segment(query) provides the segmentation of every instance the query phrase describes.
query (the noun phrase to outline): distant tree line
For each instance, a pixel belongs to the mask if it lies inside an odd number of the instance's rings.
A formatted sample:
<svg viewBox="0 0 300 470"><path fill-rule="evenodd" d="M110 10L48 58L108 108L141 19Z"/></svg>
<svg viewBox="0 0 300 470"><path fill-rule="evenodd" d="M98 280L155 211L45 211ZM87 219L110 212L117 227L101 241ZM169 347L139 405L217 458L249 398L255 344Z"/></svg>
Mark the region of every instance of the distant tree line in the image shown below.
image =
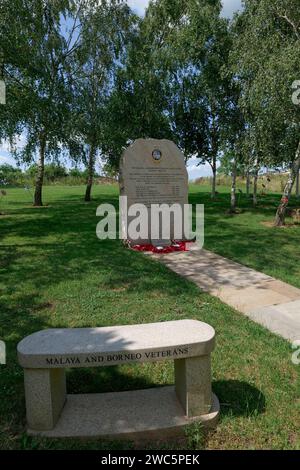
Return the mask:
<svg viewBox="0 0 300 470"><path fill-rule="evenodd" d="M212 198L216 197L216 184L218 160L231 176L230 210L235 213L237 202L236 177L241 171L246 175L248 196L252 185L253 205L257 205L257 182L260 169L286 167L289 172L275 220L276 225L284 225L286 210L295 182L299 184L300 150L300 93L296 90L300 76L300 19L299 0L245 0L241 11L230 21L221 16L221 0L151 0L144 18L137 17L124 0L2 0L0 6L0 79L5 80L7 92L6 105L0 107L0 139L9 141L17 162L34 163L35 186L34 205L42 205L42 189L47 167L45 162L64 156L76 165L84 165L86 169L86 201L90 201L96 160L101 157L106 172L116 175L122 150L137 137L171 138L182 150L186 158L197 157L200 163L208 163L212 171ZM25 136L25 146L19 150L17 143L20 136Z"/></svg>
<svg viewBox="0 0 300 470"><path fill-rule="evenodd" d="M88 170L84 169L74 168L68 169L61 164L50 163L44 165L44 182L47 184L62 182L66 184L83 184L86 182L88 175ZM14 186L34 185L37 171L37 165L34 163L29 166L26 170L22 170L9 164L0 165L0 185L5 186L9 185ZM104 178L102 179L107 182L107 178L100 176L95 170L92 177L96 179ZM114 180L110 178L112 182Z"/></svg>

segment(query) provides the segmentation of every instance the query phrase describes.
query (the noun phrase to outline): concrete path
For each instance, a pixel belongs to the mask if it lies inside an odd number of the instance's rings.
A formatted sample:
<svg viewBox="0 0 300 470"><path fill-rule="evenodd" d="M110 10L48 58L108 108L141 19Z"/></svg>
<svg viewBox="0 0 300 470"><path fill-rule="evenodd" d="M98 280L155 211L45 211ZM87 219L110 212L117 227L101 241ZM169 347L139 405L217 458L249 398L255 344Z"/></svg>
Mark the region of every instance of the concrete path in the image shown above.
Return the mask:
<svg viewBox="0 0 300 470"><path fill-rule="evenodd" d="M203 290L219 298L224 302L243 313L256 322L287 339L291 341L300 340L300 290L288 284L203 249L193 246L190 252L178 252L162 255L151 255L162 262L172 270L195 283Z"/></svg>

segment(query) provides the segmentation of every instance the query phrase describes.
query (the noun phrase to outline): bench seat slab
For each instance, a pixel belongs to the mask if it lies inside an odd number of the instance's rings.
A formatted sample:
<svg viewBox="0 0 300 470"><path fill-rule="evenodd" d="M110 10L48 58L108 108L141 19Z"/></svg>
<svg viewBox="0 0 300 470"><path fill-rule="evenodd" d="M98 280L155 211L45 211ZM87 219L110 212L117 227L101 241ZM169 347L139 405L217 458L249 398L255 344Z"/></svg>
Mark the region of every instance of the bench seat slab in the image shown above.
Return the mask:
<svg viewBox="0 0 300 470"><path fill-rule="evenodd" d="M187 418L177 398L174 386L166 386L142 390L93 394L85 394L67 395L67 400L59 420L54 429L47 431L39 431L28 428L28 434L52 438L94 438L122 440L154 440L185 436L185 427L195 421L202 423L205 428L214 428L217 424L219 412L219 403L217 397L213 394L213 403L209 413L196 418Z"/></svg>
<svg viewBox="0 0 300 470"><path fill-rule="evenodd" d="M57 368L96 367L122 364L130 362L154 362L162 360L207 355L214 349L215 331L210 325L196 320L180 320L167 322L109 327L89 328L49 329L37 332L23 339L18 345L18 357L20 365L24 368Z"/></svg>

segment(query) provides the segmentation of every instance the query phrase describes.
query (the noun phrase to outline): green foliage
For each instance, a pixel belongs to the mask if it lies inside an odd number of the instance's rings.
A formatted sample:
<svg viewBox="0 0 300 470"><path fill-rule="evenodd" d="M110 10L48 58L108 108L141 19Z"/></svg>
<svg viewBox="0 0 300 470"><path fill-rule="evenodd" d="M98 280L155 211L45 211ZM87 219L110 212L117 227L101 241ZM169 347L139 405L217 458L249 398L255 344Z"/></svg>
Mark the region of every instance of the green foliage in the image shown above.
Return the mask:
<svg viewBox="0 0 300 470"><path fill-rule="evenodd" d="M111 137L108 153L112 165L117 167L121 150L128 142L140 137L171 138L181 147L187 158L196 155L203 161L216 162L220 144L221 122L224 118L226 81L223 77L221 71L228 55L229 39L227 29L227 22L219 17L221 6L220 1L196 1L161 0L151 3L140 25L139 34L135 37L126 62L126 68L119 73L116 88L109 102L108 111L108 133Z"/></svg>
<svg viewBox="0 0 300 470"><path fill-rule="evenodd" d="M146 20L136 20L137 27L131 33L126 56L123 67L118 68L115 79L115 85L105 107L104 126L103 156L113 172L118 169L120 156L124 148L131 142L139 137L150 138L171 138L171 133L168 118L166 114L167 100L165 92L164 78L161 70L158 69L153 52L152 39L147 28Z"/></svg>
<svg viewBox="0 0 300 470"><path fill-rule="evenodd" d="M216 172L220 175L224 175L229 176L232 174L234 163L234 156L233 152L229 151L228 151L223 154L221 159L221 163ZM245 176L246 172L246 167L244 162L240 161L238 161L235 169L236 173L236 176Z"/></svg>
<svg viewBox="0 0 300 470"><path fill-rule="evenodd" d="M125 52L125 44L122 34L126 34L126 29L130 23L130 11L124 3L115 1L110 2L102 1L92 2L91 6L80 13L81 41L76 56L76 69L73 99L74 103L74 112L71 125L74 139L80 145L94 146L95 150L100 149L103 143L104 109L106 99L113 86L114 74L118 64L121 66L123 56Z"/></svg>
<svg viewBox="0 0 300 470"><path fill-rule="evenodd" d="M84 169L73 168L69 170L61 164L55 163L49 163L51 164L46 164L44 169L45 185L54 184L77 185L86 183L88 175L88 171ZM35 164L30 165L25 171L7 164L5 164L0 166L0 185L3 185L28 187L34 186L37 170L37 165ZM93 176L96 178L101 178L95 170Z"/></svg>
<svg viewBox="0 0 300 470"><path fill-rule="evenodd" d="M4 165L0 165L0 185L7 184L9 185L16 184L19 178L22 173L21 169L13 167L12 165L6 164L2 164Z"/></svg>
<svg viewBox="0 0 300 470"><path fill-rule="evenodd" d="M61 165L53 163L45 165L44 174L45 178L49 181L54 181L57 179L62 178L67 176L67 169ZM35 177L37 171L37 167L34 163L26 170L25 174L33 178Z"/></svg>
<svg viewBox="0 0 300 470"><path fill-rule="evenodd" d="M86 178L87 176L87 170L81 170L77 168L71 168L73 169L69 170L69 176L76 178Z"/></svg>
<svg viewBox="0 0 300 470"><path fill-rule="evenodd" d="M61 144L67 142L67 129L66 124L70 110L70 84L68 77L72 63L72 50L69 43L73 39L65 36L62 24L62 19L67 20L75 8L75 2L64 0L45 3L41 0L18 0L14 2L5 2L6 19L2 32L6 39L2 44L2 49L4 65L4 75L8 92L7 104L2 111L11 116L12 124L6 133L12 138L26 130L26 143L23 149L14 151L16 157L23 161L28 162L32 161L39 146L42 136L46 141L46 155L60 154L62 149ZM18 125L17 132L14 125L16 120Z"/></svg>
<svg viewBox="0 0 300 470"><path fill-rule="evenodd" d="M300 43L300 14L297 0L245 0L244 5L244 12L236 17L233 27L234 39L234 45L231 55L232 70L241 87L241 91L239 103L248 124L245 142L245 153L262 163L272 166L290 164L294 159L299 140L300 130L300 106L296 106L292 101L292 84L300 75L300 64L298 59Z"/></svg>
<svg viewBox="0 0 300 470"><path fill-rule="evenodd" d="M106 106L108 98L112 92L117 69L122 68L127 50L127 43L135 26L136 18L132 13L125 2L114 0L110 2L102 0L93 2L79 13L81 32L80 46L76 55L76 72L74 76L73 102L74 110L72 120L70 124L72 136L71 155L75 161L78 161L78 155L87 168L87 187L85 200L89 202L96 158L105 152L108 140L105 130L109 121ZM110 135L112 127L107 134Z"/></svg>

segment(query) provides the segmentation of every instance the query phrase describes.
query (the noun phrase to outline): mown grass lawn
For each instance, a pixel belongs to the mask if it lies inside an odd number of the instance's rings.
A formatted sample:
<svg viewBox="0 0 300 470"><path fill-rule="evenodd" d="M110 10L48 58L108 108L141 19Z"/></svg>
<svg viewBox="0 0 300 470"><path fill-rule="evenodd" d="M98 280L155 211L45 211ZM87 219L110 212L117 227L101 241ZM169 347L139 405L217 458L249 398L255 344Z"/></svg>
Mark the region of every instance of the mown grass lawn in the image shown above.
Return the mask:
<svg viewBox="0 0 300 470"><path fill-rule="evenodd" d="M205 436L196 428L189 431L186 446L190 448L225 449L291 449L300 448L299 367L291 363L292 348L289 343L274 335L214 298L202 292L193 284L181 278L159 263L139 253L124 249L120 241L99 241L94 234L97 222L96 207L102 202L118 203L118 191L116 186L98 186L94 188L93 202L88 204L82 201L84 187L45 187L44 200L49 206L37 209L31 206L30 194L22 189L9 189L0 209L5 215L0 215L0 338L6 342L8 354L6 366L0 366L0 449L86 448L97 449L123 449L132 447L132 443L47 440L27 437L25 430L25 414L22 370L16 361L16 345L24 336L41 329L51 327L77 327L128 324L189 318L198 319L210 323L217 331L217 346L213 356L213 389L220 399L222 410L220 422L215 432ZM233 217L225 214L228 195L225 188L221 188L218 200L211 203L206 187L191 185L190 202L205 203L206 217L206 247L300 287L299 242L300 227L285 229L273 229L260 223L272 219L279 196L273 195L263 199L255 213L244 197L241 202L243 213ZM125 390L173 383L172 362L165 361L154 364L130 365L119 367L69 370L68 375L68 391L74 393ZM179 443L168 443L166 448L176 447Z"/></svg>
<svg viewBox="0 0 300 470"><path fill-rule="evenodd" d="M218 187L219 195L215 201L211 200L208 187L196 185L190 185L190 203L203 203L205 207L205 247L210 250L289 283L300 288L300 225L293 225L293 219L286 217L287 228L274 228L272 225L281 196L280 194L269 194L265 196L259 196L259 203L257 208L253 208L251 198L249 201L244 193L238 196L238 205L241 213L237 215L231 215L227 213L230 197L228 188ZM289 206L300 208L300 201L293 197Z"/></svg>

